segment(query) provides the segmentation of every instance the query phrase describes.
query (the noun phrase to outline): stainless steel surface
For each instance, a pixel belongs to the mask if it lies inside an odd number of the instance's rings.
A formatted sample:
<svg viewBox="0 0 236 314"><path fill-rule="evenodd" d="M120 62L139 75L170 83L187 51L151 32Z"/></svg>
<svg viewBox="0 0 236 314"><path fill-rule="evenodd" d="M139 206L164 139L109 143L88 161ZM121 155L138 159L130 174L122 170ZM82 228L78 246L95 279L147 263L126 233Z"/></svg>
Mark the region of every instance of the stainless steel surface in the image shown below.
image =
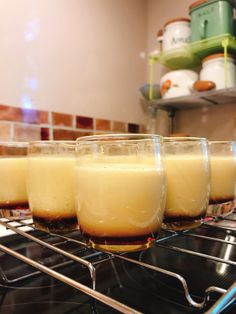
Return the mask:
<svg viewBox="0 0 236 314"><path fill-rule="evenodd" d="M225 294L220 297L217 301L206 313L207 314L217 314L221 312L226 306L234 301L236 297L236 283L234 283L227 291Z"/></svg>
<svg viewBox="0 0 236 314"><path fill-rule="evenodd" d="M136 310L97 291L96 290L96 271L94 266L108 260L113 260L114 258L126 261L151 270L157 272L161 273L178 280L182 287L186 299L189 305L198 309L202 309L207 304L210 294L215 292L221 295L216 303L211 307L212 311L206 313L220 313L229 304L234 300L236 289L236 282L230 287L227 290L214 285L207 287L202 297L203 301L199 302L191 296L188 284L185 278L180 274L128 257L123 254L120 255L111 253L107 253L106 257L103 257L99 260L93 263L88 262L85 257L81 258L58 248L58 243L68 242L74 243L86 248L85 243L63 235L52 234L61 240L56 244L52 245L22 230L22 227L27 226L35 230L34 226L23 221L14 222L4 219L0 219L0 225L1 225L40 245L65 256L70 259L87 267L90 272L92 280L92 289L74 280L55 271L55 267L50 268L10 249L4 245L0 245L0 250L15 257L25 263L34 267L35 269L48 274L53 277L77 289L123 313L141 313ZM213 237L194 234L191 232L183 232L179 234L174 232L169 232L168 235L157 240L156 246L190 255L194 255L199 256L204 259L215 261L230 265L236 266L236 262L226 259L206 254L169 245L163 242L169 239L177 238L180 236L204 239L209 241L213 241L229 245L236 245L234 241L219 239L214 239ZM216 228L211 222L202 226L202 228ZM3 280L7 281L9 279L2 273L0 273ZM119 274L116 274L116 275L119 280ZM19 276L19 281L23 278ZM34 272L33 275L34 275L39 272ZM97 252L98 255L103 253Z"/></svg>
<svg viewBox="0 0 236 314"><path fill-rule="evenodd" d="M3 221L0 221L0 224L5 227L29 239L43 246L67 257L71 259L84 265L85 266L89 269L93 285L94 290L95 288L95 282L96 278L95 269L93 265L89 262L85 260L67 252L58 248L58 247L51 245L46 242L39 239L33 236L28 233L23 231L18 228L15 227L10 224Z"/></svg>
<svg viewBox="0 0 236 314"><path fill-rule="evenodd" d="M0 250L12 256L45 273L73 287L102 302L112 307L117 310L127 314L134 313L141 313L127 306L96 291L76 281L53 270L22 255L0 244Z"/></svg>

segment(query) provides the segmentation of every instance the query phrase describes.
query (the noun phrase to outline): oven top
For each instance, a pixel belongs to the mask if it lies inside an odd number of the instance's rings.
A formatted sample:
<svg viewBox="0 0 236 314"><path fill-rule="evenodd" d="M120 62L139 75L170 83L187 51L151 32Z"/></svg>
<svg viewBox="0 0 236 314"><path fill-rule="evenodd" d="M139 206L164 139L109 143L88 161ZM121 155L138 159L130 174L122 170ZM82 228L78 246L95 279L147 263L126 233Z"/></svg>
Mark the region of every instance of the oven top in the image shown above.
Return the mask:
<svg viewBox="0 0 236 314"><path fill-rule="evenodd" d="M150 313L181 314L186 313L203 313L215 306L215 312L208 313L236 313L236 304L227 302L227 307L222 306L224 299L216 308L216 303L222 295L236 280L236 227L235 214L231 214L227 219L209 223L188 232L178 233L163 231L155 246L144 251L140 252L118 255L102 253L88 248L82 242L79 232L73 232L62 236L52 235L34 230L30 222L22 222L28 226L20 227L23 223L12 223L0 218L1 230L5 230L5 225L18 226L17 230L11 230L11 235L0 237L0 314L34 313L55 314L66 313L117 313L113 306L104 304L114 301L115 307L126 313L133 313L137 312ZM52 272L58 274L61 280L70 278L72 287L65 283L46 274L20 260L22 256L28 261L33 261ZM210 286L209 301L201 308L208 291ZM88 295L94 289L97 294L95 298ZM73 285L74 283L82 286L82 291ZM11 255L12 251L18 254L17 258ZM103 302L99 301L100 296L104 297ZM84 287L89 289L84 294ZM28 238L22 230L27 232ZM15 235L15 231L22 233Z"/></svg>

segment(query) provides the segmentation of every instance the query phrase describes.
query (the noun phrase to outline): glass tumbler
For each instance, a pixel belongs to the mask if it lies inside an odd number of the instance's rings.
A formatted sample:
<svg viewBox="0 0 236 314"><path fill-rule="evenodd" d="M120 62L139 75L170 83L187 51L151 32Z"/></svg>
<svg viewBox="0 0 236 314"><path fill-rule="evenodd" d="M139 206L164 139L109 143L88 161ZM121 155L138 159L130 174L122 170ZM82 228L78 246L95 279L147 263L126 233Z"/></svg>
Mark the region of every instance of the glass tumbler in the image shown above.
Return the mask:
<svg viewBox="0 0 236 314"><path fill-rule="evenodd" d="M107 251L118 252L136 251L150 247L154 242L161 227L163 218L165 194L165 171L163 167L162 144L162 137L155 135L119 134L113 134L109 135L98 135L85 137L77 139L76 153L77 157L76 168L76 188L77 212L80 229L88 244L93 248Z"/></svg>
<svg viewBox="0 0 236 314"><path fill-rule="evenodd" d="M0 185L0 206L1 216L7 218L16 220L21 219L31 218L31 213L28 206L28 200L26 188L27 159L26 159L28 143L22 142L0 142L0 178L1 176Z"/></svg>
<svg viewBox="0 0 236 314"><path fill-rule="evenodd" d="M211 173L211 188L209 205L207 211L207 216L224 216L228 214L234 210L235 193L236 185L236 141L210 141L209 144L210 159Z"/></svg>
<svg viewBox="0 0 236 314"><path fill-rule="evenodd" d="M28 189L29 205L32 212L33 220L36 228L49 232L62 232L72 230L77 228L77 220L75 208L75 196L74 192L75 182L75 142L71 141L39 141L29 143L28 162L28 181L27 185Z"/></svg>
<svg viewBox="0 0 236 314"><path fill-rule="evenodd" d="M167 228L175 230L181 230L190 229L199 226L202 222L202 218L205 216L209 199L209 167L208 144L207 140L203 138L180 137L178 138L164 138L165 159L167 180L167 194L164 221Z"/></svg>

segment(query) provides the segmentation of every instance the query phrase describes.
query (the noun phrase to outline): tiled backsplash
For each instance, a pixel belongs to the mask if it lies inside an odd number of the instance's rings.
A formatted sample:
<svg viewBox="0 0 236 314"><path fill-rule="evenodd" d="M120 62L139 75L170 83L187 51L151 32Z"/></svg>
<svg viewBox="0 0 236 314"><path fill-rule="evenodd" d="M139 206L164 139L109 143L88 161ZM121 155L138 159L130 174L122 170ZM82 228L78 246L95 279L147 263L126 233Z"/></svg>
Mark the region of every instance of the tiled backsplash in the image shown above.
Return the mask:
<svg viewBox="0 0 236 314"><path fill-rule="evenodd" d="M50 112L31 109L27 109L4 105L0 105L0 141L22 141L45 140L73 140L81 136L105 133L124 133L128 132L135 133L145 133L146 129L144 125L141 125L119 121L114 121L89 117L78 116L56 112Z"/></svg>

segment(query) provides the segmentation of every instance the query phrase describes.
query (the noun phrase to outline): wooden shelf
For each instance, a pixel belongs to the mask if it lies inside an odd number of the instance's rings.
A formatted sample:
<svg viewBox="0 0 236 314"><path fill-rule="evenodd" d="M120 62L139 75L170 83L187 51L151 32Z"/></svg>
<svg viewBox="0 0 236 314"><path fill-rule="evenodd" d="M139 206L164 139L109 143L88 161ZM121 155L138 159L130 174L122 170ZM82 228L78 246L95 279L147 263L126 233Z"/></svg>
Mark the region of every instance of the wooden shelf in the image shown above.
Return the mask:
<svg viewBox="0 0 236 314"><path fill-rule="evenodd" d="M195 92L191 95L173 98L167 99L161 99L149 101L142 99L141 102L142 107L147 110L148 107L151 107L167 111L192 109L197 108L208 106L212 106L225 104L229 104L236 103L236 87L232 88L229 88L204 92Z"/></svg>

